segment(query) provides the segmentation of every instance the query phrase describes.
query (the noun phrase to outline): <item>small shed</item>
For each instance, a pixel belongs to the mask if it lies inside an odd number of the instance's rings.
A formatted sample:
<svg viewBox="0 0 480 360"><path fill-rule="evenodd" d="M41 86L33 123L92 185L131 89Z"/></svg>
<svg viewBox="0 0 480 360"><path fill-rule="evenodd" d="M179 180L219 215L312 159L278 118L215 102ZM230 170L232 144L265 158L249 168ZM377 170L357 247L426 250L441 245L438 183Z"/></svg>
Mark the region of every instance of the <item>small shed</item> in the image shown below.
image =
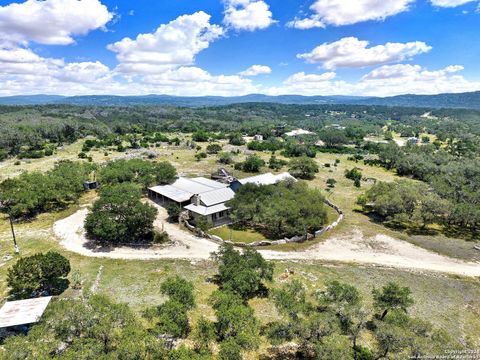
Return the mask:
<svg viewBox="0 0 480 360"><path fill-rule="evenodd" d="M99 183L96 181L85 181L83 185L84 186L84 190L87 191L94 190L99 188Z"/></svg>

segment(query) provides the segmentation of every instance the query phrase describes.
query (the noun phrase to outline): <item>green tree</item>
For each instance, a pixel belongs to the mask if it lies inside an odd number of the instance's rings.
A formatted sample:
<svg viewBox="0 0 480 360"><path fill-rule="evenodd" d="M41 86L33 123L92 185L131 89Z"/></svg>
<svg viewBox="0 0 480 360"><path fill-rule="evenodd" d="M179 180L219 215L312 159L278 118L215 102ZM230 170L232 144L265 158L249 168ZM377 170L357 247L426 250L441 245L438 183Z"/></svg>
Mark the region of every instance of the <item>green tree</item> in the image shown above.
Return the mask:
<svg viewBox="0 0 480 360"><path fill-rule="evenodd" d="M160 288L162 293L163 294L169 297L169 299L174 300L180 303L188 309L192 309L195 305L194 287L192 283L182 278L178 276L168 278L162 283Z"/></svg>
<svg viewBox="0 0 480 360"><path fill-rule="evenodd" d="M58 253L50 251L45 254L37 254L27 257L21 258L8 270L7 283L10 288L9 295L13 300L24 299L46 295L59 295L68 287L69 283L67 277L71 269L69 261L64 257Z"/></svg>
<svg viewBox="0 0 480 360"><path fill-rule="evenodd" d="M242 349L234 340L229 340L222 342L220 345L220 349L219 354L218 356L219 360L242 360L242 356L241 353Z"/></svg>
<svg viewBox="0 0 480 360"><path fill-rule="evenodd" d="M87 216L85 222L85 227L88 237L97 241L113 244L133 242L151 241L153 234L153 223L157 214L157 209L147 204L141 203L141 192L137 185L129 183L124 183L116 185L102 188L100 192L100 199L95 202L91 211Z"/></svg>
<svg viewBox="0 0 480 360"><path fill-rule="evenodd" d="M115 304L105 297L96 295L83 299L71 299L53 300L38 323L32 327L26 336L14 336L7 339L4 345L3 359L10 360L62 358L67 359L106 358L130 360L141 359L162 359L166 357L166 352L155 337L148 332L130 309L125 304Z"/></svg>
<svg viewBox="0 0 480 360"><path fill-rule="evenodd" d="M308 157L304 156L297 158L293 159L290 163L289 170L290 174L297 178L310 180L315 178L315 174L319 172L319 167L315 161Z"/></svg>
<svg viewBox="0 0 480 360"><path fill-rule="evenodd" d="M179 221L179 217L182 211L182 209L177 203L173 203L168 204L166 208L167 208L168 217L170 221L174 222L178 222Z"/></svg>
<svg viewBox="0 0 480 360"><path fill-rule="evenodd" d="M251 154L253 155L249 155L243 163L243 171L252 173L259 172L262 167L265 166L265 161L255 154Z"/></svg>
<svg viewBox="0 0 480 360"><path fill-rule="evenodd" d="M232 340L243 349L253 349L257 347L259 343L259 326L258 321L254 315L254 310L243 302L242 298L236 294L229 291L215 291L211 297L212 306L215 311L217 320L215 326L216 326L217 336L220 341L225 341Z"/></svg>
<svg viewBox="0 0 480 360"><path fill-rule="evenodd" d="M353 168L349 170L346 170L345 173L345 177L354 181L354 185L359 188L361 184L362 174L359 168Z"/></svg>
<svg viewBox="0 0 480 360"><path fill-rule="evenodd" d="M399 309L407 312L408 308L414 303L413 299L411 296L411 290L407 287L402 287L394 282L389 282L384 286L380 289L374 288L372 291L374 302L374 306L377 310L381 312L380 320L383 320L389 311L395 309Z"/></svg>
<svg viewBox="0 0 480 360"><path fill-rule="evenodd" d="M240 133L234 133L229 135L229 142L231 145L240 146L245 144L245 141Z"/></svg>
<svg viewBox="0 0 480 360"><path fill-rule="evenodd" d="M213 254L215 259L219 262L218 274L215 276L222 289L236 294L246 301L247 300L261 293L265 288L263 281L271 281L273 274L273 264L267 262L255 249L247 248L241 253L233 248L229 243L221 246L218 252Z"/></svg>
<svg viewBox="0 0 480 360"><path fill-rule="evenodd" d="M143 189L145 189L153 185L162 185L169 184L175 181L177 174L176 169L168 162L153 162L140 159L133 159L129 160L118 160L110 162L100 169L98 173L98 180L105 185L113 185L128 182L133 182L141 185Z"/></svg>

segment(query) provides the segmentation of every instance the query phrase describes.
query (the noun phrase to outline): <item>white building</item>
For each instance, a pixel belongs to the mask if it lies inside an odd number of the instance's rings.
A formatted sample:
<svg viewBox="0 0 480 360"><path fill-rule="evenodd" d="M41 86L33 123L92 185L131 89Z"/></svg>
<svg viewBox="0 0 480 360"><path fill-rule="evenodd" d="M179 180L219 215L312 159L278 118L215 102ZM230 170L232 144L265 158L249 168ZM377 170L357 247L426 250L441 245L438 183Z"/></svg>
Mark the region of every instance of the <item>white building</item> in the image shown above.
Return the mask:
<svg viewBox="0 0 480 360"><path fill-rule="evenodd" d="M304 135L311 135L316 133L307 130L301 129L297 129L286 133L287 136L292 137Z"/></svg>
<svg viewBox="0 0 480 360"><path fill-rule="evenodd" d="M258 185L272 185L282 181L288 180L297 181L287 172L275 175L271 173L267 173L233 181L229 184L222 183L202 177L190 178L179 177L173 184L153 187L148 189L149 198L158 203L165 206L171 203L176 203L184 209L189 211L190 218L194 221L201 217L214 226L218 226L226 223L230 221L228 217L229 208L224 204L234 198L236 191L243 185L251 183Z"/></svg>

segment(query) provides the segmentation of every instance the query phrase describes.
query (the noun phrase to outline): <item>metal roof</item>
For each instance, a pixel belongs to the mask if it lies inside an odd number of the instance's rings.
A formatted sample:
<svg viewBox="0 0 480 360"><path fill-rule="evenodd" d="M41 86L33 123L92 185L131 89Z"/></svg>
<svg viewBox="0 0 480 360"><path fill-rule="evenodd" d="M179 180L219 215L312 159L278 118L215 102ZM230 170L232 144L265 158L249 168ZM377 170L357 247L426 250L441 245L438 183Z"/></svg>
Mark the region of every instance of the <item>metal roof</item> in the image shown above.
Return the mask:
<svg viewBox="0 0 480 360"><path fill-rule="evenodd" d="M166 185L162 186L156 186L148 189L150 190L166 197L180 203L183 202L190 200L190 199L193 195L192 193L184 191L175 187L171 185Z"/></svg>
<svg viewBox="0 0 480 360"><path fill-rule="evenodd" d="M204 193L203 192L200 196L200 202L207 206L211 206L217 204L223 203L230 200L235 196L235 192L231 189L228 187L214 190Z"/></svg>
<svg viewBox="0 0 480 360"><path fill-rule="evenodd" d="M190 200L192 196L228 187L228 185L212 180L200 177L194 178L186 178L180 177L172 185L156 186L148 189L152 191L164 196L177 202L184 202Z"/></svg>
<svg viewBox="0 0 480 360"><path fill-rule="evenodd" d="M47 297L43 297L16 301L6 302L0 310L0 328L36 323L40 319L52 298L51 296Z"/></svg>
<svg viewBox="0 0 480 360"><path fill-rule="evenodd" d="M188 179L189 180L190 180L200 184L202 184L211 188L218 189L224 188L228 186L228 185L221 183L217 181L202 177L196 177L198 178Z"/></svg>
<svg viewBox="0 0 480 360"><path fill-rule="evenodd" d="M202 215L204 216L209 215L230 209L227 207L222 203L223 204L219 204L212 206L207 207L205 206L199 206L192 204L185 206L185 209L189 210L197 214Z"/></svg>
<svg viewBox="0 0 480 360"><path fill-rule="evenodd" d="M252 183L258 185L272 185L277 183L288 179L292 179L296 181L296 179L287 172L286 172L275 175L271 173L267 173L255 176L242 179L238 181L243 185L250 183Z"/></svg>

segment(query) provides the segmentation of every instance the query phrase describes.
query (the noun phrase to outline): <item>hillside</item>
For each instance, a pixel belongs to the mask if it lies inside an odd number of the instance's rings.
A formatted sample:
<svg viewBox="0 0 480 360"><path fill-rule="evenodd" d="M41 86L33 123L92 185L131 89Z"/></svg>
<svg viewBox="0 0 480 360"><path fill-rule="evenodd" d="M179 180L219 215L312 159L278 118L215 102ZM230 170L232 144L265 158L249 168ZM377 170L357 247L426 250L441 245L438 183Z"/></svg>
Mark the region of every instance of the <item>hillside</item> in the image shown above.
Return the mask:
<svg viewBox="0 0 480 360"><path fill-rule="evenodd" d="M91 95L66 97L55 95L32 95L4 97L0 97L0 105L33 105L56 104L107 106L159 105L168 105L190 107L194 107L228 105L240 103L271 103L304 105L311 104L338 104L361 105L375 105L432 108L457 108L480 109L480 92L470 92L468 93L455 93L432 95L416 95L412 94L387 97L324 96L312 96L290 95L271 96L260 94L252 94L243 96L231 97L211 96L189 97L162 95L128 96L100 95Z"/></svg>

